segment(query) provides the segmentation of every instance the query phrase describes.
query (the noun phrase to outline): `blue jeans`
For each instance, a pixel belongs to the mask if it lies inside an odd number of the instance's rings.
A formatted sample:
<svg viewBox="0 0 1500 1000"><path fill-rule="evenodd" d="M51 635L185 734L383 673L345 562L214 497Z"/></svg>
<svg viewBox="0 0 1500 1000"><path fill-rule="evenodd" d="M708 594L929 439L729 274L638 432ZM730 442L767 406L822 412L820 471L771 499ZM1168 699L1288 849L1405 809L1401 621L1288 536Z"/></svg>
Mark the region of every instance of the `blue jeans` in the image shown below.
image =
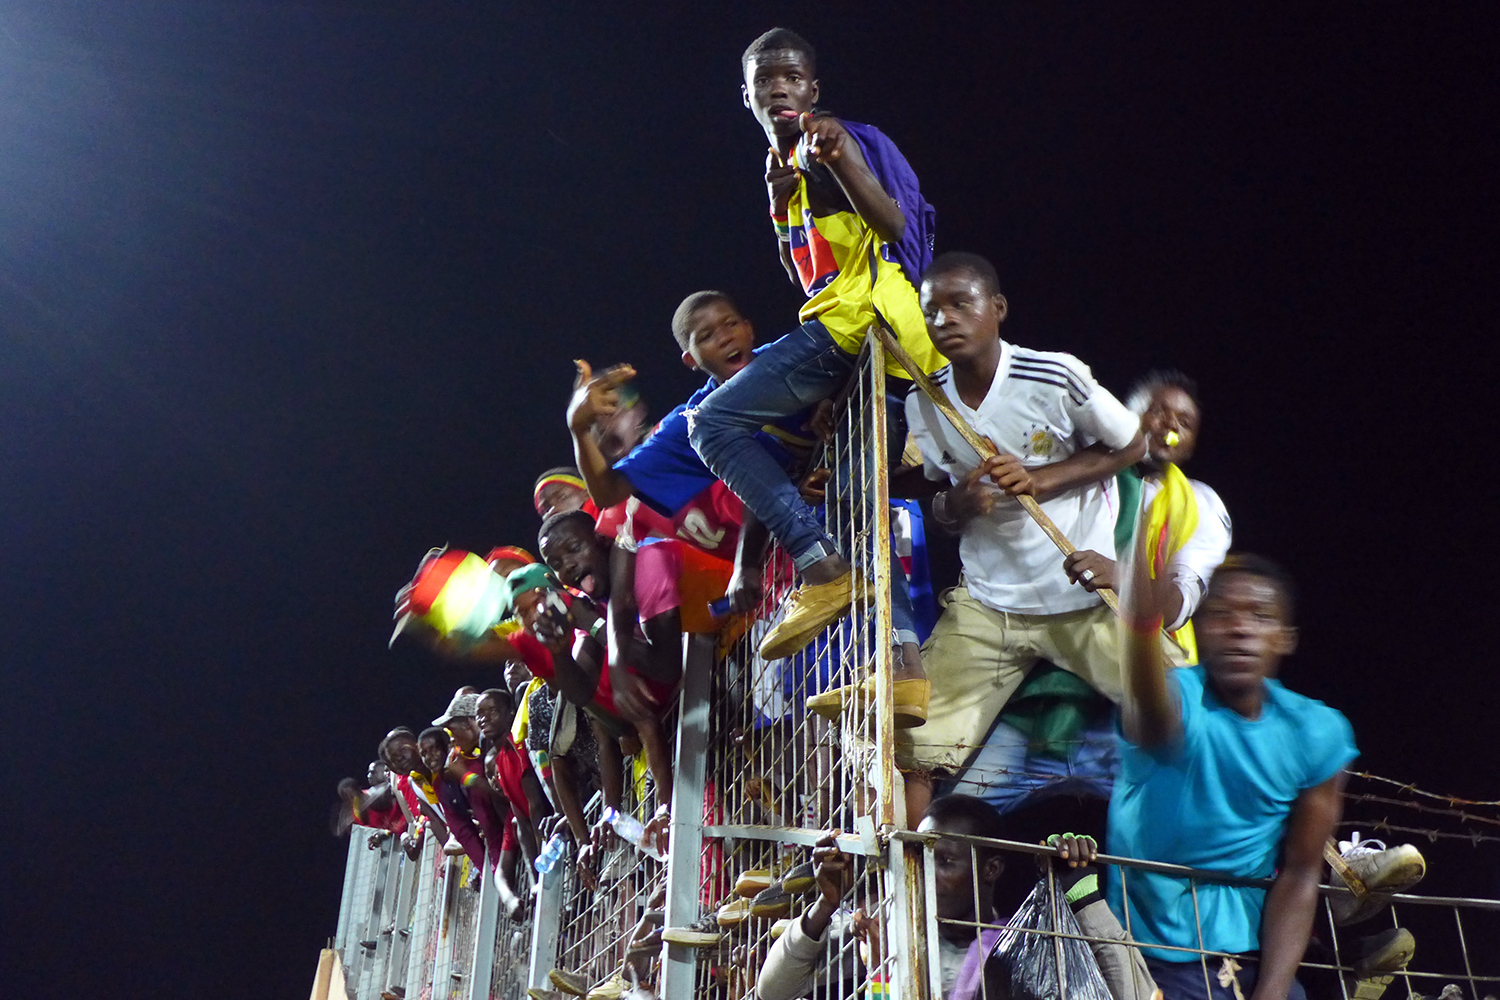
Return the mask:
<svg viewBox="0 0 1500 1000"><path fill-rule="evenodd" d="M1181 962L1169 962L1147 956L1146 963L1154 981L1163 992L1164 1000L1202 1000L1206 997L1216 1000L1237 1000L1233 986L1219 984L1219 973L1225 960L1211 956L1206 959L1208 966L1207 982L1212 992L1206 992L1203 968L1199 961ZM1243 962L1233 977L1238 982L1240 994L1249 1000L1258 979L1259 962ZM1287 1000L1306 1000L1306 994L1302 986L1294 979Z"/></svg>
<svg viewBox="0 0 1500 1000"><path fill-rule="evenodd" d="M711 393L688 416L691 443L710 471L736 494L791 556L798 571L838 551L779 463L753 437L764 425L793 415L839 392L854 370L856 358L836 346L820 322L814 319L769 345L753 362Z"/></svg>

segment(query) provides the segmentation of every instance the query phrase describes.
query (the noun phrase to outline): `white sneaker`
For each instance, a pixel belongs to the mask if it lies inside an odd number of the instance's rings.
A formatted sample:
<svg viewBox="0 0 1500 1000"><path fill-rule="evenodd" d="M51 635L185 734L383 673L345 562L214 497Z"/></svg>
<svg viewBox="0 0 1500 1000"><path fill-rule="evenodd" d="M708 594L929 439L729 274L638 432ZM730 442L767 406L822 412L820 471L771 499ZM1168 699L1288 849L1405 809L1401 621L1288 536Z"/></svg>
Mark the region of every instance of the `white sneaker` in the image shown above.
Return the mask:
<svg viewBox="0 0 1500 1000"><path fill-rule="evenodd" d="M1405 890L1420 881L1425 876L1425 861L1419 851L1412 844L1402 844L1388 849L1380 839L1361 840L1356 830L1349 841L1339 841L1340 854L1352 872L1371 893L1366 899L1359 899L1352 892L1335 894L1330 900L1336 925L1343 926L1361 921L1380 912L1389 902L1388 894Z"/></svg>

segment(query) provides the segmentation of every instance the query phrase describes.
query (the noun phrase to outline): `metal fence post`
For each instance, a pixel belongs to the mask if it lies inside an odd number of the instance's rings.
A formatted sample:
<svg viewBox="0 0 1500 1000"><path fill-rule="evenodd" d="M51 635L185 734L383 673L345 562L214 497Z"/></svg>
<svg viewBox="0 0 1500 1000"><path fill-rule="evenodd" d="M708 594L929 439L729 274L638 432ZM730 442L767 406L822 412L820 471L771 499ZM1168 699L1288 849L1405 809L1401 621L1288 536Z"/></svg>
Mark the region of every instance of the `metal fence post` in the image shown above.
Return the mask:
<svg viewBox="0 0 1500 1000"><path fill-rule="evenodd" d="M551 989L548 973L556 966L563 902L564 867L569 863L565 858L552 871L542 878L533 919L533 930L529 967L526 983L527 988Z"/></svg>
<svg viewBox="0 0 1500 1000"><path fill-rule="evenodd" d="M714 663L714 644L712 635L685 635L684 680L679 719L671 816L665 919L666 927L685 927L698 917L698 894L703 846L702 823L710 714L710 694ZM661 1000L694 1000L696 952L684 946L668 944L661 968Z"/></svg>
<svg viewBox="0 0 1500 1000"><path fill-rule="evenodd" d="M489 997L495 950L499 907L499 892L496 884L500 874L496 871L487 871L481 886L472 952L469 963L469 974L467 988L461 991L461 995L472 1000L485 1000Z"/></svg>

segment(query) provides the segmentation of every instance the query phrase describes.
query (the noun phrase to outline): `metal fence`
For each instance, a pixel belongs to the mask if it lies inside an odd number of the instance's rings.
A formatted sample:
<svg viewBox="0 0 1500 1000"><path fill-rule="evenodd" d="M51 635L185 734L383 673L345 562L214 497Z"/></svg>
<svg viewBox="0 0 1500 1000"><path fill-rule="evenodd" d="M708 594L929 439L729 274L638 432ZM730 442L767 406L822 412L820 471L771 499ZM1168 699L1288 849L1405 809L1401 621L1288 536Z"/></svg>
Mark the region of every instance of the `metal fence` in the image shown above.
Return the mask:
<svg viewBox="0 0 1500 1000"><path fill-rule="evenodd" d="M892 556L888 468L888 430L883 349L873 337L837 410L836 435L827 450L826 524L866 588L845 617L803 652L769 663L756 653L760 639L776 621L795 578L784 554L772 553L759 612L733 620L716 636L686 636L684 680L676 731L670 856L665 866L619 841L597 861L596 885L581 877L570 855L537 885L526 872L532 903L522 923L501 914L492 877L475 893L467 857L446 857L430 842L417 862L406 859L389 836L370 848L368 828L353 828L336 941L356 1000L388 997L520 1000L530 988L559 989L553 973L612 997L636 979L664 1000L747 998L779 928L775 900L765 900L764 917L745 913L750 892L804 862L823 831L839 830L838 846L856 859L854 884L817 972L816 996L830 1000L878 997L919 1000L941 996L934 838L905 831L903 783L894 759L892 588L902 584ZM1458 966L1404 973L1409 992L1443 983L1466 983L1472 1000L1500 990L1500 951L1474 947L1476 922L1487 940L1500 941L1500 902L1395 896L1402 921L1452 912ZM705 918L720 926L724 937L713 946L665 945L656 953L630 953L631 940L658 923L681 929ZM1329 918L1327 959L1310 954L1307 971L1339 982L1310 997L1349 1000L1350 943ZM655 809L654 792L638 766L627 773L625 809L645 821ZM1027 860L1046 849L1018 842L963 838L973 851L996 849ZM1214 882L1222 875L1111 857L1126 873L1149 869ZM810 696L845 690L842 708L826 717L808 711ZM860 946L849 920L857 907L877 946ZM1445 954L1431 946L1439 931L1423 929L1423 953ZM587 820L596 823L602 804L597 794L587 807ZM1205 976L1220 956L1203 951ZM781 908L796 915L800 901Z"/></svg>

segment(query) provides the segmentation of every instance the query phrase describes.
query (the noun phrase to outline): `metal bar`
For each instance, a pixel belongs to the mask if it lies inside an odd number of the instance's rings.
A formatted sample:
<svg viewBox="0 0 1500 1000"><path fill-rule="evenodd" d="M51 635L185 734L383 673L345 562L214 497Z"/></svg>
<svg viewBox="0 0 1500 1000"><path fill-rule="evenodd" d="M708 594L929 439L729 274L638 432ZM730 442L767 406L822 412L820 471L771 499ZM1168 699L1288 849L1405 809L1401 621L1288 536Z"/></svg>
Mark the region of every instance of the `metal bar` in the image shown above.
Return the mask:
<svg viewBox="0 0 1500 1000"><path fill-rule="evenodd" d="M551 989L548 976L551 969L556 967L560 930L563 911L565 873L563 869L571 859L560 859L553 871L542 877L534 914L529 966L525 984L527 988Z"/></svg>
<svg viewBox="0 0 1500 1000"><path fill-rule="evenodd" d="M880 824L886 829L909 825L905 813L902 783L895 766L895 741L892 655L893 639L891 600L893 577L887 455L888 451L887 398L885 390L885 353L876 326L866 338L869 348L869 405L862 416L870 422L870 454L860 456L862 470L870 467L865 459L873 460L874 483L873 496L863 489L859 509L871 513L868 540L874 571L875 619L873 633L875 673L876 737L879 773Z"/></svg>
<svg viewBox="0 0 1500 1000"><path fill-rule="evenodd" d="M1268 888L1274 884L1274 880L1239 877L1216 871L1098 853L1095 857L1096 862L1185 878L1194 877L1219 884ZM1422 905L1461 906L1470 908L1500 911L1500 899L1406 895L1399 893L1383 894L1395 902ZM954 832L944 833L941 838L972 842L1004 850L1041 856L1052 855L1053 849L1044 845L1000 839L992 839ZM938 834L901 830L890 834L895 838L910 842L936 842ZM1322 895L1332 895L1347 891L1344 887L1319 886Z"/></svg>
<svg viewBox="0 0 1500 1000"><path fill-rule="evenodd" d="M810 847L815 845L826 831L779 826L733 825L703 825L701 832L703 838L742 839L792 844ZM886 849L879 844L872 848L857 834L842 834L835 840L842 853L864 856L880 856Z"/></svg>
<svg viewBox="0 0 1500 1000"><path fill-rule="evenodd" d="M940 931L937 918L936 873L935 851L933 843L921 844L923 863L924 905L923 936L927 947L928 989L925 1000L942 997L942 985Z"/></svg>
<svg viewBox="0 0 1500 1000"><path fill-rule="evenodd" d="M493 969L499 910L498 871L487 871L481 886L473 945L469 966L470 974L462 994L468 1000L488 1000Z"/></svg>
<svg viewBox="0 0 1500 1000"><path fill-rule="evenodd" d="M391 952L383 992L395 992L398 987L404 993L411 946L411 925L415 910L415 901L422 872L421 854L416 860L409 859L398 847L397 855L401 868L400 883L393 912L391 928Z"/></svg>
<svg viewBox="0 0 1500 1000"><path fill-rule="evenodd" d="M441 844L430 830L425 838L419 865L418 887L410 935L408 963L405 983L407 996L416 997L429 984L433 958L431 951L435 930L434 923L437 905L443 885L446 866Z"/></svg>
<svg viewBox="0 0 1500 1000"><path fill-rule="evenodd" d="M333 946L342 958L347 940L352 914L352 908L358 864L356 853L356 843L352 835L349 841L349 850L346 856L346 868L342 891L336 931Z"/></svg>
<svg viewBox="0 0 1500 1000"><path fill-rule="evenodd" d="M684 637L684 678L680 706L671 815L665 917L666 927L685 927L697 920L699 879L703 853L704 830L702 823L711 701L710 696L714 666L713 641L711 636L689 635ZM684 946L668 944L662 964L660 990L661 1000L692 1000L695 994L696 952Z"/></svg>

